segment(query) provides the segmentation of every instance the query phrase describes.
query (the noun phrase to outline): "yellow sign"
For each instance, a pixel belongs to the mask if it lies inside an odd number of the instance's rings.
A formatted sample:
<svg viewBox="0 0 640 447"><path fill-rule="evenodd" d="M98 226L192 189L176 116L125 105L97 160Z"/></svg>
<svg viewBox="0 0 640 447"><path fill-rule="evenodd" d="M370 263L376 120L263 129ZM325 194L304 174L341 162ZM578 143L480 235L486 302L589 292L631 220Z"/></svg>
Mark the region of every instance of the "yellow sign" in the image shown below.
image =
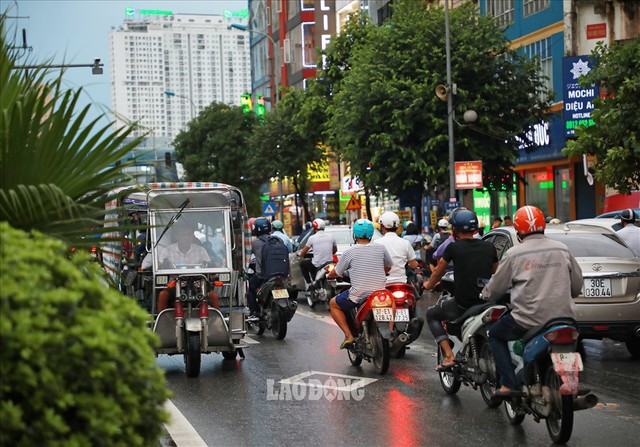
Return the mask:
<svg viewBox="0 0 640 447"><path fill-rule="evenodd" d="M435 229L437 225L437 213L434 209L429 212L430 216L431 228Z"/></svg>
<svg viewBox="0 0 640 447"><path fill-rule="evenodd" d="M326 160L317 165L315 170L310 164L307 169L308 177L311 182L329 182L330 180L329 166Z"/></svg>
<svg viewBox="0 0 640 447"><path fill-rule="evenodd" d="M362 207L358 195L353 195L355 196L352 196L347 205L345 209L349 211L356 211L361 209Z"/></svg>

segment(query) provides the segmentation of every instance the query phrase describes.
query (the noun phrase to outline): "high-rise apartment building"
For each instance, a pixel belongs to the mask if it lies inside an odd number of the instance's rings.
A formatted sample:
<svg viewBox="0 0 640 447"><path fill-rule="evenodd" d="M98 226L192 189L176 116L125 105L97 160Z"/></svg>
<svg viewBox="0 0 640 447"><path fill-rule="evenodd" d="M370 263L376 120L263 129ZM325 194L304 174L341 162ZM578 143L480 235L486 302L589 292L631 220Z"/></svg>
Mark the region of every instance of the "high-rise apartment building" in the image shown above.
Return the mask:
<svg viewBox="0 0 640 447"><path fill-rule="evenodd" d="M238 106L242 94L250 92L251 87L249 53L249 35L228 29L231 23L246 23L246 17L228 12L224 15L203 15L181 14L151 15L124 21L122 25L110 33L111 92L112 106L118 117L117 125L122 126L126 120L139 122L143 128L140 133L152 130L155 136L166 137L171 141L193 117L214 101Z"/></svg>

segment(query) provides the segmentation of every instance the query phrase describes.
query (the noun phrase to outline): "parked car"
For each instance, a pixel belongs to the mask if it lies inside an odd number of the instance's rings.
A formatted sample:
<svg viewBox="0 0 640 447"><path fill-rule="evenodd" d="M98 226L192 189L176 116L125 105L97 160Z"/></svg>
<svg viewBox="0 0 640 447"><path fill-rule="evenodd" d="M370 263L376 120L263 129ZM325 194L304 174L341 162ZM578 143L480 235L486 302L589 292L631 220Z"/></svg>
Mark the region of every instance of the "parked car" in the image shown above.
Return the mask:
<svg viewBox="0 0 640 447"><path fill-rule="evenodd" d="M596 219L605 218L609 218L620 219L620 213L624 210L615 210L617 211L613 211L601 214L595 217ZM637 226L640 222L640 208L637 208L633 209L635 216L635 222Z"/></svg>
<svg viewBox="0 0 640 447"><path fill-rule="evenodd" d="M608 338L625 343L630 353L635 357L640 357L640 260L610 228L613 224L614 219L602 219L603 223L593 223L592 219L575 221L556 225L548 225L545 234L548 238L565 243L582 268L584 283L581 295L576 299L578 324L581 338L588 339L599 339ZM499 259L511 247L520 243L513 227L499 227L486 234L483 239L491 242L496 247Z"/></svg>

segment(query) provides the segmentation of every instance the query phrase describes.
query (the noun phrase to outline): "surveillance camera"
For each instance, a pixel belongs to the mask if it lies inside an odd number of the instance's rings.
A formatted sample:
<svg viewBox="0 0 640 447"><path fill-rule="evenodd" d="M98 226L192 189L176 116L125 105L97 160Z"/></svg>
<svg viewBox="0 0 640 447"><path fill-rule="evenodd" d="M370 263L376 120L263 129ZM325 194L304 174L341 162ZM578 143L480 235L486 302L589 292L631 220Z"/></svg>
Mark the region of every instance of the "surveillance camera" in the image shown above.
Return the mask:
<svg viewBox="0 0 640 447"><path fill-rule="evenodd" d="M99 64L101 59L99 58L95 58L94 60L94 64L97 65Z"/></svg>

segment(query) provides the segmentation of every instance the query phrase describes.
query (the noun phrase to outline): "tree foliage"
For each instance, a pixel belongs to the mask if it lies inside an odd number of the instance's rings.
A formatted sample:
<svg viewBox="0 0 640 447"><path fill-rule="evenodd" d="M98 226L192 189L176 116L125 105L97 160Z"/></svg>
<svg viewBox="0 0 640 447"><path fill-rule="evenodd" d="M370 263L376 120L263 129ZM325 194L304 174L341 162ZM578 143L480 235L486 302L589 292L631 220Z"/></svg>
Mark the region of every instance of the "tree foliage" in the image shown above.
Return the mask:
<svg viewBox="0 0 640 447"><path fill-rule="evenodd" d="M257 121L254 113L243 114L242 107L213 102L188 124L187 128L176 136L174 143L176 157L184 165L186 178L190 181L212 181L230 184L241 189L251 211L256 212L258 208L259 187L268 177L260 170L252 170L250 164L252 148L248 142Z"/></svg>
<svg viewBox="0 0 640 447"><path fill-rule="evenodd" d="M320 145L326 106L326 100L321 96L313 94L312 90L288 89L275 109L265 115L265 120L263 124L255 128L250 143L253 153L253 171L261 170L270 177L291 178L298 194L306 192L307 179L307 168L318 164L325 159L325 154ZM308 220L310 215L303 193L300 197Z"/></svg>
<svg viewBox="0 0 640 447"><path fill-rule="evenodd" d="M36 231L29 233L12 228L4 221L0 226L1 239L0 280L0 416L2 423L0 446L42 446L49 445L84 446L149 446L157 443L167 417L161 406L168 397L162 370L156 365L153 347L158 340L146 327L147 314L131 299L95 280L100 268L97 263L88 263L88 254L79 254L69 259L67 246Z"/></svg>
<svg viewBox="0 0 640 447"><path fill-rule="evenodd" d="M638 106L640 102L640 39L635 39L629 42L607 46L600 43L592 53L599 62L590 72L580 78L580 83L586 87L595 83L600 85L602 96L594 100L594 110L590 113L595 125L576 129L576 139L568 141L564 153L569 156L580 156L587 154L595 156L595 178L607 186L615 189L622 193L629 193L640 188L640 120L638 116Z"/></svg>
<svg viewBox="0 0 640 447"><path fill-rule="evenodd" d="M122 173L128 163L117 164L141 141L137 139L124 144L133 127L121 128L114 132L110 130L113 124L98 128L100 117L87 123L85 121L90 105L78 111L76 106L83 90L65 90L62 85L64 72L53 76L44 62L40 68L29 70L15 70L15 58L6 39L3 16L0 25L0 99L0 220L9 222L13 227L26 230L35 229L64 241L76 247L84 247L95 243L95 239L85 237L102 230L90 230L102 224L105 202L109 200L107 192L113 188L130 183L130 178Z"/></svg>
<svg viewBox="0 0 640 447"><path fill-rule="evenodd" d="M446 84L445 25L443 8L425 2L401 1L394 4L394 14L381 28L364 25L366 38L352 46L353 53L344 64L349 67L333 97L327 129L330 143L350 165L351 170L376 192L384 188L397 195L411 187L421 186L425 180L432 186L448 184L448 147L446 103L439 100L434 93L437 84ZM501 30L490 17L480 16L474 4L465 4L451 12L451 31L452 79L457 85L457 93L454 97L455 113L460 117L466 109L475 109L480 119L473 127L455 126L455 160L483 160L483 168L488 177L511 171L519 146L514 137L523 138L527 129L541 120L551 103L551 95L545 88L537 65L509 48ZM337 52L333 65L339 66L338 60L342 55L341 46L330 46L327 53Z"/></svg>

